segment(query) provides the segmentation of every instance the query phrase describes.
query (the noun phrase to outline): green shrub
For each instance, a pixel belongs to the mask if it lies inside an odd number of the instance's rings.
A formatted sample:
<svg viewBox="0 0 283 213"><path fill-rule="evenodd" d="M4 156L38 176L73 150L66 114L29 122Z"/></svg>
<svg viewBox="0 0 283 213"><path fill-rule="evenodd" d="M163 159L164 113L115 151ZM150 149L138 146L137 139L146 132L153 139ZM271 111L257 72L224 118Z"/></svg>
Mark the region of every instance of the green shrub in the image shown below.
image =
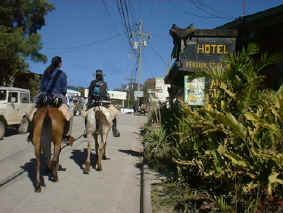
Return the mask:
<svg viewBox="0 0 283 213"><path fill-rule="evenodd" d="M283 86L276 92L264 89L262 85L264 77L260 72L270 63L265 55L255 61L252 56L257 50L251 46L247 51L228 56L224 61L230 65L227 69L220 69L200 70L189 78L204 77L212 82L206 91L208 101L204 107L192 107L182 103L180 110L168 114L168 109L160 109L161 118L158 124L160 129L154 128L144 137L150 159L171 159L175 164L176 170L182 181L212 190L215 195L239 196L243 199L249 197L257 197L260 193L260 200L273 196L277 199L282 198L283 171L283 155L282 151L283 133ZM235 203L246 207L251 203L230 199ZM164 110L167 116L162 116Z"/></svg>

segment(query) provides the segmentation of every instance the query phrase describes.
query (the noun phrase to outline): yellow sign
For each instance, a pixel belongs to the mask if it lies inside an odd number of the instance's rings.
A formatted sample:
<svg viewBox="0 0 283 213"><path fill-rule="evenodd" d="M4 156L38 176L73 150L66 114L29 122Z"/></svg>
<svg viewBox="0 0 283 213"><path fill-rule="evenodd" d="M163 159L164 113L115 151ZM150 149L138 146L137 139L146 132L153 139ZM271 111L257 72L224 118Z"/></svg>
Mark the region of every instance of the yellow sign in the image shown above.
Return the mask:
<svg viewBox="0 0 283 213"><path fill-rule="evenodd" d="M223 68L225 66L227 68L229 68L230 65L229 64L223 65L225 64L218 62L220 63L214 62L209 62L193 61L185 61L184 67L186 68L195 69L200 68L198 69L207 68Z"/></svg>
<svg viewBox="0 0 283 213"><path fill-rule="evenodd" d="M218 55L228 54L227 48L226 44L197 44L197 54L220 54Z"/></svg>

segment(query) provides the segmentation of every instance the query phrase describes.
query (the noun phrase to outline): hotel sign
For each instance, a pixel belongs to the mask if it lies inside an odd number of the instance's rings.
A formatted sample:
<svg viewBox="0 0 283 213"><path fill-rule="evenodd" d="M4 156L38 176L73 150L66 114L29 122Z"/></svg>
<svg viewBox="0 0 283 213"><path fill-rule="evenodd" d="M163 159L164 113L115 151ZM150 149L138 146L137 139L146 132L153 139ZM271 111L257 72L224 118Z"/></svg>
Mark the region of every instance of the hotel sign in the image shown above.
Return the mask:
<svg viewBox="0 0 283 213"><path fill-rule="evenodd" d="M190 39L186 40L186 44L182 54L180 56L180 70L185 71L195 71L199 69L203 69L213 67L221 67L225 66L221 61L222 58L235 50L236 38L234 37L229 38L219 37L193 37Z"/></svg>

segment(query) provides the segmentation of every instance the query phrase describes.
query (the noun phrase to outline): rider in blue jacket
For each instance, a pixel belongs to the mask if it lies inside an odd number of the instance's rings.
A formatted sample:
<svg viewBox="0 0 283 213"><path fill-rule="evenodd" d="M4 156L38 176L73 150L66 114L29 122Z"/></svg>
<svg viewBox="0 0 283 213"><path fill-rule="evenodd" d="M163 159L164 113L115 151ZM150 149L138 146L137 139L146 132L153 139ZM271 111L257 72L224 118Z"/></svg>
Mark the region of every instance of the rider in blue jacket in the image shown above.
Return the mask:
<svg viewBox="0 0 283 213"><path fill-rule="evenodd" d="M58 98L62 101L62 104L66 104L67 106L67 99L66 95L67 91L67 76L61 69L62 65L62 61L61 57L57 56L56 56L52 58L51 63L46 69L43 74L42 78L40 82L40 93L35 99L36 104L39 104L40 98L43 96L50 96ZM66 140L70 140L72 127L72 117L69 122L66 120L64 132L64 139ZM28 137L28 141L32 141L32 126L30 129L30 134Z"/></svg>
<svg viewBox="0 0 283 213"><path fill-rule="evenodd" d="M57 56L56 56L52 58L51 65L45 70L42 78L40 82L40 90L41 94L52 95L62 98L64 104L67 104L67 100L66 96L67 90L67 75L60 69L62 65L62 61L61 57ZM58 75L56 82L53 85L56 75Z"/></svg>

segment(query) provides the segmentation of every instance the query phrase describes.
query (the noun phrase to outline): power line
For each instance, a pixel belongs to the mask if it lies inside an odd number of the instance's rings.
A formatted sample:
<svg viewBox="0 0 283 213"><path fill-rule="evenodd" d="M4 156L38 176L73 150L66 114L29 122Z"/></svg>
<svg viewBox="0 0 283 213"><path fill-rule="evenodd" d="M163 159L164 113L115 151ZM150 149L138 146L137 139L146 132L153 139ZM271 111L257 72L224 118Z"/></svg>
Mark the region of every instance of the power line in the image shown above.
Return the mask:
<svg viewBox="0 0 283 213"><path fill-rule="evenodd" d="M206 14L210 15L207 17L202 17L205 18L213 18L226 19L230 19L234 17L222 16L217 15L218 12L214 9L206 5L203 4L205 3L200 3L200 1L196 0L189 0L189 1L193 6ZM213 12L209 11L212 10Z"/></svg>
<svg viewBox="0 0 283 213"><path fill-rule="evenodd" d="M120 33L116 33L118 34L115 34L110 37L102 39L97 40L87 43L74 46L68 47L54 47L44 48L47 50L68 50L81 48L86 47L92 46L99 43L99 44L103 42L109 41L122 36L122 34Z"/></svg>
<svg viewBox="0 0 283 213"><path fill-rule="evenodd" d="M225 19L223 17L213 16L209 16L199 15L192 12L189 12L185 11L184 13L188 15L192 15L199 18L210 19Z"/></svg>
<svg viewBox="0 0 283 213"><path fill-rule="evenodd" d="M132 46L133 44L133 34L137 32L138 31L138 27L137 20L134 7L131 1L125 0L116 0L117 4L118 11L120 15L126 36L128 40L129 46L132 51L136 53Z"/></svg>
<svg viewBox="0 0 283 213"><path fill-rule="evenodd" d="M106 0L102 0L102 3L108 16L111 16L111 14L105 1Z"/></svg>
<svg viewBox="0 0 283 213"><path fill-rule="evenodd" d="M165 59L161 56L155 48L154 49L151 43L150 47L154 53L158 56L165 65L167 65L167 63Z"/></svg>
<svg viewBox="0 0 283 213"><path fill-rule="evenodd" d="M220 13L220 12L216 10L216 9L212 7L208 4L205 4L204 1L196 0L194 0L196 4L197 2L201 8L202 6L204 9L208 9L212 11L212 13L213 11L215 15L216 14Z"/></svg>
<svg viewBox="0 0 283 213"><path fill-rule="evenodd" d="M132 21L130 17L130 15L128 1L122 0L117 0L117 5L118 11L120 15L121 19L125 29L126 37L128 38L129 46L132 47L132 43L131 45L132 40L132 36L133 26Z"/></svg>

